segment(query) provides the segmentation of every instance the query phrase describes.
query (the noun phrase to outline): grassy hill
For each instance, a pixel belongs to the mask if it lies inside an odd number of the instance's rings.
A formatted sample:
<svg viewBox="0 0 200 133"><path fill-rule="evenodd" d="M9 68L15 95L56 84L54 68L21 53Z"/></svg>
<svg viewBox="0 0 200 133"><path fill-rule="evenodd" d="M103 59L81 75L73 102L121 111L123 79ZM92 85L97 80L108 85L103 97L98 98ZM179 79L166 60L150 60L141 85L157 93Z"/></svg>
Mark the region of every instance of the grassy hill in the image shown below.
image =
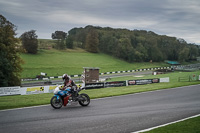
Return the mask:
<svg viewBox="0 0 200 133"><path fill-rule="evenodd" d="M45 72L49 76L60 76L64 73L68 73L69 75L80 74L83 72L83 67L98 67L100 68L100 72L105 72L118 71L131 70L143 68L149 68L154 67L167 66L167 64L163 63L155 63L157 62L149 63L143 63L145 62L137 63L128 63L122 60L120 60L108 55L100 53L96 54L87 52L81 49L59 51L54 49L50 49L52 50L39 50L38 54L34 55L30 54L21 54L21 56L25 63L21 66L23 67L22 78L26 78L30 77L34 78L35 76L40 74L41 72Z"/></svg>

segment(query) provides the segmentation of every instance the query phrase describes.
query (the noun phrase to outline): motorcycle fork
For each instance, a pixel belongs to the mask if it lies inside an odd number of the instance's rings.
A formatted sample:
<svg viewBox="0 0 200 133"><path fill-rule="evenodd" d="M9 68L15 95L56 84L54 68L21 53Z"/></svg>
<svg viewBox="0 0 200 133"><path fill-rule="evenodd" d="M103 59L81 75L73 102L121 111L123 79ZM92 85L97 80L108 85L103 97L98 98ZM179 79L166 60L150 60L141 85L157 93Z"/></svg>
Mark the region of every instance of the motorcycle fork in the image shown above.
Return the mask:
<svg viewBox="0 0 200 133"><path fill-rule="evenodd" d="M59 95L55 95L58 101L60 98L60 96Z"/></svg>
<svg viewBox="0 0 200 133"><path fill-rule="evenodd" d="M56 96L56 102L60 102L58 101L62 98L58 95L53 95Z"/></svg>

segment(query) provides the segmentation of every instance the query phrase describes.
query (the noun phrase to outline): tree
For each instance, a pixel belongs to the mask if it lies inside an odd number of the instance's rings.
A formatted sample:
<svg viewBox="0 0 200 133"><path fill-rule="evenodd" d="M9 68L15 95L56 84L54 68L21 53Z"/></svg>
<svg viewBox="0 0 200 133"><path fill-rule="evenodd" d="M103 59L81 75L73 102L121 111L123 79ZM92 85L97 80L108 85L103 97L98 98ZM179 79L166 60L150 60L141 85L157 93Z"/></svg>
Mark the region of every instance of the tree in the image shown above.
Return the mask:
<svg viewBox="0 0 200 133"><path fill-rule="evenodd" d="M99 44L98 33L95 29L91 28L86 38L86 42L85 47L87 51L94 53L98 53L98 46Z"/></svg>
<svg viewBox="0 0 200 133"><path fill-rule="evenodd" d="M74 48L73 44L73 40L71 36L68 36L66 40L66 44L67 48L73 49Z"/></svg>
<svg viewBox="0 0 200 133"><path fill-rule="evenodd" d="M68 34L63 31L55 31L55 33L52 33L52 39L57 39L57 43L55 48L58 49L65 49L66 47L65 42L64 44L65 41L64 40L66 39L67 35Z"/></svg>
<svg viewBox="0 0 200 133"><path fill-rule="evenodd" d="M189 48L185 47L183 48L182 49L179 53L178 60L178 61L183 62L188 60L189 54Z"/></svg>
<svg viewBox="0 0 200 133"><path fill-rule="evenodd" d="M52 39L60 39L61 40L66 38L67 37L67 33L66 33L63 31L55 31L55 33L52 33Z"/></svg>
<svg viewBox="0 0 200 133"><path fill-rule="evenodd" d="M189 60L195 60L197 56L199 56L198 50L200 50L197 48L199 47L193 44L189 44L188 47L189 45Z"/></svg>
<svg viewBox="0 0 200 133"><path fill-rule="evenodd" d="M134 60L134 50L131 44L131 42L129 38L126 38L124 37L120 39L117 47L115 51L115 55L120 58L126 60L124 61L133 62Z"/></svg>
<svg viewBox="0 0 200 133"><path fill-rule="evenodd" d="M36 32L35 30L31 30L27 32L24 32L20 37L20 38L22 42L22 44L24 48L27 52L31 54L35 54L37 53L38 43L37 36L35 32Z"/></svg>
<svg viewBox="0 0 200 133"><path fill-rule="evenodd" d="M138 43L136 49L136 53L134 53L138 56L136 56L136 60L139 62L147 61L147 58L148 56L146 48L140 43Z"/></svg>
<svg viewBox="0 0 200 133"><path fill-rule="evenodd" d="M0 15L0 87L15 86L19 86L21 83L20 74L22 70L21 66L22 60L19 55L19 46L16 44L20 41L19 40L15 38L16 32L15 34L16 29L15 25L14 25L5 18L4 16Z"/></svg>
<svg viewBox="0 0 200 133"><path fill-rule="evenodd" d="M74 28L69 31L68 30L68 35L67 39L68 37L73 38L73 42L75 39L76 46L77 46L84 49L85 47L85 42L87 33L85 29L81 28Z"/></svg>
<svg viewBox="0 0 200 133"><path fill-rule="evenodd" d="M108 54L113 55L115 51L114 49L115 49L118 43L118 39L110 34L108 33L109 34L105 34L101 33L100 35L99 33L99 39L100 37L99 44L102 44L100 45L99 46L100 51L105 53Z"/></svg>

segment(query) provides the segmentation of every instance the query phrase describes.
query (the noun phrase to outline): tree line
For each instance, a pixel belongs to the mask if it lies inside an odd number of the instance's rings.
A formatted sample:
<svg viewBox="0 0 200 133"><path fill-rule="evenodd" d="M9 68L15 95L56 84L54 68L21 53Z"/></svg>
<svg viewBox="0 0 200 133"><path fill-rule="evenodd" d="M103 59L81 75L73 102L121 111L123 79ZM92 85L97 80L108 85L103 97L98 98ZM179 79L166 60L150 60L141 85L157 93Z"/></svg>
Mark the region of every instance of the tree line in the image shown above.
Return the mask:
<svg viewBox="0 0 200 133"><path fill-rule="evenodd" d="M200 54L200 49L199 45L187 43L184 39L179 39L175 37L172 37L164 35L159 35L151 31L141 30L116 29L108 27L104 27L106 28L91 26L90 25L83 28L74 28L69 31L69 35L73 40L74 44L81 48L86 49L87 51L95 53L102 52L129 62L150 62L148 61L160 62L166 60L174 60L182 62L186 61L195 60Z"/></svg>
<svg viewBox="0 0 200 133"><path fill-rule="evenodd" d="M117 58L122 59L128 62L147 62L151 61L156 62L160 62L166 60L174 60L182 62L186 61L195 60L197 56L200 56L200 47L199 45L187 43L184 39L177 38L164 35L159 35L151 31L141 30L116 29L108 27L103 28L101 27L97 27L89 25L83 28L73 28L67 33L63 31L56 31L51 35L52 39L56 39L56 44L53 48L59 49L63 49L68 48L72 49L75 47L79 47L84 49L89 52L96 53L100 52L108 54ZM23 33L20 37L22 41L23 46L28 53L36 54L38 45L37 42L37 35L35 34L35 30L31 30L31 31Z"/></svg>

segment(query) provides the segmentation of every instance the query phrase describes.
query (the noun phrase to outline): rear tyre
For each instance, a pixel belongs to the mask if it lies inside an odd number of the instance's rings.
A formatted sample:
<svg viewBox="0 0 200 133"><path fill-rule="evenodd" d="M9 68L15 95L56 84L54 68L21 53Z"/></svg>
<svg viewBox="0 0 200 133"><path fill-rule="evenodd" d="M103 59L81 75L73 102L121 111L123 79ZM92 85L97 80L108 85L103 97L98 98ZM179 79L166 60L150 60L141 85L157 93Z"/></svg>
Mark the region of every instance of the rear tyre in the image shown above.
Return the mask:
<svg viewBox="0 0 200 133"><path fill-rule="evenodd" d="M90 97L86 94L82 93L84 94L80 94L80 97L84 100L79 101L79 104L82 106L88 106L90 103Z"/></svg>
<svg viewBox="0 0 200 133"><path fill-rule="evenodd" d="M52 107L56 109L60 109L62 107L62 103L63 103L61 98L57 99L57 96L54 96L52 97L50 102Z"/></svg>

